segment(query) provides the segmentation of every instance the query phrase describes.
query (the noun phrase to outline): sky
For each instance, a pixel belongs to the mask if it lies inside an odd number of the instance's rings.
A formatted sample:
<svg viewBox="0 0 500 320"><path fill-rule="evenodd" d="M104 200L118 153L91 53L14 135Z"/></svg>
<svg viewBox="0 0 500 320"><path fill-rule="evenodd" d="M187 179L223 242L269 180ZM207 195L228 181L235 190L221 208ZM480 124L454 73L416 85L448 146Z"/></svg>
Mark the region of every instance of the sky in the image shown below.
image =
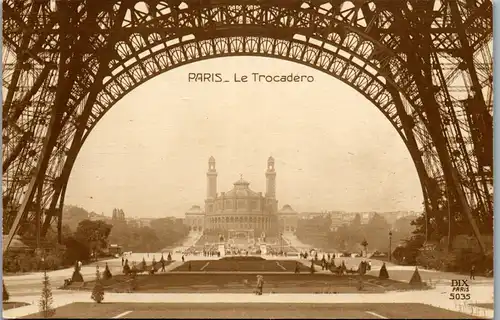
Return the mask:
<svg viewBox="0 0 500 320"><path fill-rule="evenodd" d="M203 206L206 193L206 174L209 156L214 156L218 173L218 192L229 191L242 174L252 190L265 193L265 171L268 157L272 156L276 159L277 185L277 197L280 207L288 203L298 212L316 212L326 210L338 210L355 212L412 210L421 211L423 198L416 170L406 147L394 128L374 105L355 90L333 77L297 63L270 58L256 57L233 57L212 59L193 63L166 72L141 85L122 98L102 119L93 130L80 151L70 177L65 203L82 207L89 211L111 215L113 208L121 208L129 217L151 217L182 216L193 205ZM286 83L247 82L197 83L188 81L189 73L221 73L224 80L247 75L252 81L252 73L275 75L292 73L314 77L314 82Z"/></svg>

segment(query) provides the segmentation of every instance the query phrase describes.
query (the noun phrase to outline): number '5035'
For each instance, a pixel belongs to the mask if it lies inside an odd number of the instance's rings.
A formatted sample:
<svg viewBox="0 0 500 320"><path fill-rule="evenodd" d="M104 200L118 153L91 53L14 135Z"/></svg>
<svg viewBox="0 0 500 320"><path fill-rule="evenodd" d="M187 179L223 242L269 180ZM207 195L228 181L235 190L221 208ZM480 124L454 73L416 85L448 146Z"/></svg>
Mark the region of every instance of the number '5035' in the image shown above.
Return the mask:
<svg viewBox="0 0 500 320"><path fill-rule="evenodd" d="M470 293L466 294L460 293L450 293L450 295L449 299L452 300L470 300Z"/></svg>

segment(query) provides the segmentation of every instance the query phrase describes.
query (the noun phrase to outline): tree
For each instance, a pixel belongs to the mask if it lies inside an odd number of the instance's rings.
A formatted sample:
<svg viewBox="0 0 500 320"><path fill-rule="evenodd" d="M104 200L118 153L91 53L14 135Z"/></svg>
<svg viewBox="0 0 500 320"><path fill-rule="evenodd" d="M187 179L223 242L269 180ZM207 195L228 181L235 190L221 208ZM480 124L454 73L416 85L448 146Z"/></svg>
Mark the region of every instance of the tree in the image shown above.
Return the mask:
<svg viewBox="0 0 500 320"><path fill-rule="evenodd" d="M389 244L389 232L391 229L390 225L384 217L378 214L374 214L367 224L363 226L363 231L362 233L366 235L366 239L368 243L370 243L372 250L387 251Z"/></svg>
<svg viewBox="0 0 500 320"><path fill-rule="evenodd" d="M296 234L299 239L304 242L312 245L316 247L321 248L327 247L330 245L328 244L331 222L330 216L316 216L310 219L302 219L298 221L297 229Z"/></svg>
<svg viewBox="0 0 500 320"><path fill-rule="evenodd" d="M91 298L98 303L100 303L103 301L104 297L104 289L102 285L100 275L99 268L100 267L96 266L96 278L94 287L92 293Z"/></svg>
<svg viewBox="0 0 500 320"><path fill-rule="evenodd" d="M66 247L63 260L65 264L71 264L76 261L80 261L85 262L89 260L90 256L90 248L88 244L84 240L78 239L72 236L66 239L63 242Z"/></svg>
<svg viewBox="0 0 500 320"><path fill-rule="evenodd" d="M76 230L79 223L89 217L89 212L88 212L84 209L77 206L69 205L65 205L63 209L62 218L63 216L63 225L68 225L71 230Z"/></svg>
<svg viewBox="0 0 500 320"><path fill-rule="evenodd" d="M43 317L46 318L52 317L55 313L55 309L53 307L53 299L49 277L46 271L44 271L44 277L42 291L41 298L39 302L39 311L41 312Z"/></svg>
<svg viewBox="0 0 500 320"><path fill-rule="evenodd" d="M150 227L140 227L132 225L128 225L125 223L115 223L109 237L109 242L117 243L127 250L130 250L136 252L151 252L158 251L169 245L168 242L158 236L158 234L168 234L169 230L167 229L163 231L157 231ZM179 235L179 239L183 239L184 235Z"/></svg>
<svg viewBox="0 0 500 320"><path fill-rule="evenodd" d="M9 300L9 294L7 290L4 281L3 284L3 300L4 302Z"/></svg>
<svg viewBox="0 0 500 320"><path fill-rule="evenodd" d="M411 222L411 224L414 228L412 235L405 240L402 246L396 247L395 254L394 256L397 261L404 262L409 265L414 265L418 256L423 245L426 241L425 234L426 236L425 215L421 215L416 219ZM427 231L430 236L430 240L436 240L433 235L436 235L432 226L433 225L429 225Z"/></svg>
<svg viewBox="0 0 500 320"><path fill-rule="evenodd" d="M89 245L91 251L97 259L97 253L102 249L107 247L107 240L112 229L112 225L108 224L103 221L97 220L99 221L83 220L78 225L75 235L77 239Z"/></svg>
<svg viewBox="0 0 500 320"><path fill-rule="evenodd" d="M413 218L411 217L402 217L398 219L397 219L394 224L394 231L403 234L410 234L414 231L415 227L412 224Z"/></svg>
<svg viewBox="0 0 500 320"><path fill-rule="evenodd" d="M182 219L172 218L160 218L152 221L150 225L158 239L156 240L158 244L161 244L161 248L157 249L162 249L169 246L173 246L184 238L189 232L189 227L183 223Z"/></svg>
<svg viewBox="0 0 500 320"><path fill-rule="evenodd" d="M351 226L356 227L362 226L361 225L361 218L360 214L356 214L355 217L351 223Z"/></svg>
<svg viewBox="0 0 500 320"><path fill-rule="evenodd" d="M334 243L332 245L342 251L343 251L347 250L349 238L349 226L346 224L342 224L333 234L333 239Z"/></svg>

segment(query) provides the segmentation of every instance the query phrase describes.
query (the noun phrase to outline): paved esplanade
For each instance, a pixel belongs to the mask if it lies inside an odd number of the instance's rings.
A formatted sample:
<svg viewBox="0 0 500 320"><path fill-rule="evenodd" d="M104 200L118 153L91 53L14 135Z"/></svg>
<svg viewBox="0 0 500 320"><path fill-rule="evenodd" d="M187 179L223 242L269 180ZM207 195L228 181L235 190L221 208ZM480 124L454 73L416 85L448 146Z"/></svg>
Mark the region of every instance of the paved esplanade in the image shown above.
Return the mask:
<svg viewBox="0 0 500 320"><path fill-rule="evenodd" d="M435 285L435 290L395 292L379 294L337 294L333 295L303 294L271 294L265 293L262 297L251 294L197 294L196 299L192 298L192 294L176 293L105 293L106 302L141 303L236 303L240 302L251 303L293 303L299 301L306 303L420 303L477 316L493 318L493 310L471 306L478 303L493 303L493 279L480 277L470 283L471 301L457 302L448 298L451 291L451 279L467 279L467 276L452 273L429 270L419 269L422 280ZM43 273L37 272L27 274L11 276L5 276L4 280L10 294L10 301L30 303L30 305L4 311L3 316L7 318L21 317L38 312L38 303L42 286ZM48 272L52 284L54 300L54 308L76 302L93 302L90 298L90 292L80 292L56 289L72 274L73 268ZM83 266L81 272L85 280L95 278L95 264L102 266L107 262L113 274L122 273L121 258L115 258ZM390 278L394 280L408 282L414 272L414 266L400 266L386 263ZM182 264L181 260L182 254L175 251L190 247L200 238L200 234L190 233L181 246L173 250L172 258L176 261L166 267L167 271L172 270ZM155 257L158 262L162 253L157 253L133 253L126 258L130 261L142 261L143 257L149 262ZM347 268L356 268L364 258L337 258L336 262L345 261ZM371 260L373 269L367 274L372 275L378 275L382 262L375 260ZM214 257L206 257L202 256L186 256L185 260L215 260L220 258ZM305 248L310 246L300 243L295 237L287 238L291 245ZM298 257L269 257L265 259L298 260ZM320 267L316 266L317 272L323 272ZM308 261L300 261L309 265Z"/></svg>
<svg viewBox="0 0 500 320"><path fill-rule="evenodd" d="M337 294L333 295L321 294L269 294L264 291L264 295L258 296L251 294L197 294L194 300L192 294L174 293L114 293L106 292L105 296L106 302L140 303L239 303L295 303L299 301L303 303L332 303L420 303L477 316L493 318L493 310L471 306L477 303L493 303L493 280L489 278L477 277L475 281L470 282L471 301L457 302L448 298L451 291L450 279L466 279L466 276L443 272L420 270L421 277L425 281L430 281L437 286L424 292L420 291L393 292L380 294L376 293L364 294ZM40 295L42 279L42 273L32 273L18 276L8 276L4 277L6 285L11 295L10 301L31 303L31 305L4 311L3 315L7 318L21 317L38 312L38 302ZM61 285L64 279L70 277L72 273L72 268L49 272L53 290L54 306L58 307L77 302L83 302L92 303L89 292L82 292L54 289ZM391 279L408 282L415 267L406 267L387 264L388 271ZM121 257L97 263L102 266L106 261L114 274L121 273ZM82 267L82 274L85 279L93 279L95 272L95 263ZM147 254L137 253L132 255L136 261L141 261L144 256L149 262L153 255L158 260L162 253L149 253L149 260ZM338 258L337 260L344 260L348 268L357 266L361 258ZM167 267L169 271L180 265L181 254L173 253L173 259L177 261ZM372 270L368 274L377 275L381 265L380 261L372 260ZM210 257L195 257L187 256L186 260L202 259L206 260Z"/></svg>

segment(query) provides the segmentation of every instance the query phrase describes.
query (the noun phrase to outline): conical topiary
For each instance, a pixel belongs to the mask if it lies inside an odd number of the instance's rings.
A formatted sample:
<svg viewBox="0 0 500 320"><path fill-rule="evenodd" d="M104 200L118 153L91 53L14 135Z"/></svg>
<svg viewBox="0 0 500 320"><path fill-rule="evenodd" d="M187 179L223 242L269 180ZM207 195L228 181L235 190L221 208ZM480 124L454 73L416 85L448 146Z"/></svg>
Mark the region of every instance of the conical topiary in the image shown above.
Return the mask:
<svg viewBox="0 0 500 320"><path fill-rule="evenodd" d="M84 282L83 277L80 272L80 267L78 261L75 264L74 270L71 281L74 282L78 283L79 282Z"/></svg>
<svg viewBox="0 0 500 320"><path fill-rule="evenodd" d="M100 303L103 301L104 297L104 289L102 285L101 280L100 274L98 266L96 268L96 278L94 287L92 293L91 298L98 303Z"/></svg>
<svg viewBox="0 0 500 320"><path fill-rule="evenodd" d="M128 263L128 259L127 261L126 259L125 264L123 268L123 272L126 276L127 275L131 272L131 269Z"/></svg>
<svg viewBox="0 0 500 320"><path fill-rule="evenodd" d="M39 302L39 310L41 314L42 312L43 318L48 318L54 315L55 314L55 310L53 307L53 297L52 295L50 281L48 275L46 271L44 271L43 287L42 288L41 298Z"/></svg>
<svg viewBox="0 0 500 320"><path fill-rule="evenodd" d="M3 300L4 302L9 300L9 294L7 290L4 281L3 284Z"/></svg>
<svg viewBox="0 0 500 320"><path fill-rule="evenodd" d="M112 275L109 268L108 264L106 263L104 272L103 273L103 279L106 280L112 278Z"/></svg>
<svg viewBox="0 0 500 320"><path fill-rule="evenodd" d="M140 270L142 271L146 270L147 264L144 257L143 258L143 259L140 266L139 267Z"/></svg>
<svg viewBox="0 0 500 320"><path fill-rule="evenodd" d="M416 285L414 286L423 285L422 280L418 270L418 267L416 267L416 268L409 283L411 285Z"/></svg>
<svg viewBox="0 0 500 320"><path fill-rule="evenodd" d="M379 279L388 279L389 277L385 262L384 262L380 270L379 275Z"/></svg>

